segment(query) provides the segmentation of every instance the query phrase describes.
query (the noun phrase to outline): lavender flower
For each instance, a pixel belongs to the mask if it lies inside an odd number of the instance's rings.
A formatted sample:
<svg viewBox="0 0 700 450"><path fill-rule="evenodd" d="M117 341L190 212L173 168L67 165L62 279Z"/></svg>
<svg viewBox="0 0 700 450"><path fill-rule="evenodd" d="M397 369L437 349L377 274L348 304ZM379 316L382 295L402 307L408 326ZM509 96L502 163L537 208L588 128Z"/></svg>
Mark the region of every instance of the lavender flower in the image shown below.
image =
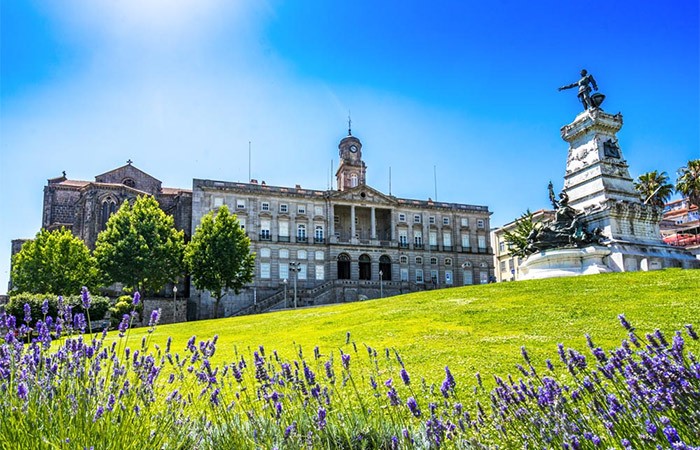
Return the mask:
<svg viewBox="0 0 700 450"><path fill-rule="evenodd" d="M406 368L402 368L400 374L401 377L403 381L406 386L410 385L410 379L409 375L405 369Z"/></svg>
<svg viewBox="0 0 700 450"><path fill-rule="evenodd" d="M348 354L344 354L341 356L342 364L345 370L349 370L350 362L350 355Z"/></svg>
<svg viewBox="0 0 700 450"><path fill-rule="evenodd" d="M620 314L619 313L618 318L621 324L627 331L632 332L634 331L634 329L631 325L626 319L625 315L624 314Z"/></svg>
<svg viewBox="0 0 700 450"><path fill-rule="evenodd" d="M319 408L317 414L317 425L319 429L319 430L323 430L325 428L326 424L326 410L323 408Z"/></svg>
<svg viewBox="0 0 700 450"><path fill-rule="evenodd" d="M698 335L694 330L692 324L688 324L684 326L687 330L688 335L694 340L698 340L699 339Z"/></svg>
<svg viewBox="0 0 700 450"><path fill-rule="evenodd" d="M149 327L151 327L151 328L156 326L159 320L161 312L160 309L157 309L152 311L151 316L149 322Z"/></svg>
<svg viewBox="0 0 700 450"><path fill-rule="evenodd" d="M49 303L48 299L44 299L41 309L43 315L46 316L47 313L48 315L49 307Z"/></svg>
<svg viewBox="0 0 700 450"><path fill-rule="evenodd" d="M29 304L25 303L24 306L24 314L25 314L24 318L24 322L28 325L30 324L32 320L31 313L31 308Z"/></svg>
<svg viewBox="0 0 700 450"><path fill-rule="evenodd" d="M84 309L87 310L90 308L91 304L91 299L89 295L87 287L83 286L82 289L81 295L82 299L82 304Z"/></svg>
<svg viewBox="0 0 700 450"><path fill-rule="evenodd" d="M417 418L420 418L421 414L420 408L419 410L416 400L412 397L409 397L407 401L407 405L412 414Z"/></svg>

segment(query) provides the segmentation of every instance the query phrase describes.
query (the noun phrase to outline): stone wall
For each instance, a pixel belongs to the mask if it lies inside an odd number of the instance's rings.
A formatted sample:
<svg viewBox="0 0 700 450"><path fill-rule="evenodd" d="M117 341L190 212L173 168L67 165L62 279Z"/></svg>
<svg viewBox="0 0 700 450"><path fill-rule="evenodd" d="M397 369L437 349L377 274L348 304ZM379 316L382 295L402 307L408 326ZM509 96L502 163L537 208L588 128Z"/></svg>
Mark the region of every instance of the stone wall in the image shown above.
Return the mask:
<svg viewBox="0 0 700 450"><path fill-rule="evenodd" d="M186 312L187 314L187 298L178 298L177 300L161 298L149 298L143 300L144 308L142 320L139 324L139 326L147 326L150 318L153 311L160 308L161 310L161 314L159 324L167 324L178 323L187 321Z"/></svg>

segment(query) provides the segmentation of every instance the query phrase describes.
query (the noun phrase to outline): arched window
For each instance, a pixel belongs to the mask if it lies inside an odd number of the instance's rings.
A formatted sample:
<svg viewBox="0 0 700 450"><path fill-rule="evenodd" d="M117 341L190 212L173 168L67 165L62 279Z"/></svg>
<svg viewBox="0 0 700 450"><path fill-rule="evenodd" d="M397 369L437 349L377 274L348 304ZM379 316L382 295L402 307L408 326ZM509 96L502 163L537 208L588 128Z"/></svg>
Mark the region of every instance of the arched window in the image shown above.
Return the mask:
<svg viewBox="0 0 700 450"><path fill-rule="evenodd" d="M400 263L403 264L408 264L408 257L406 255L402 255L401 257L400 255Z"/></svg>
<svg viewBox="0 0 700 450"><path fill-rule="evenodd" d="M338 255L337 267L338 271L338 279L351 279L350 272L350 262L351 260L349 255L345 253L342 253Z"/></svg>
<svg viewBox="0 0 700 450"><path fill-rule="evenodd" d="M423 258L419 256L415 258L415 263L421 265L423 264Z"/></svg>
<svg viewBox="0 0 700 450"><path fill-rule="evenodd" d="M447 266L451 266L452 264L452 259L450 258L445 258L445 265Z"/></svg>
<svg viewBox="0 0 700 450"><path fill-rule="evenodd" d="M297 227L297 241L300 242L307 242L306 225L304 224L298 224Z"/></svg>
<svg viewBox="0 0 700 450"><path fill-rule="evenodd" d="M316 225L315 228L315 242L319 243L323 243L324 239L324 229L323 225Z"/></svg>
<svg viewBox="0 0 700 450"><path fill-rule="evenodd" d="M386 255L382 255L379 259L379 269L381 273L381 279L385 281L391 281L391 261L390 257Z"/></svg>
<svg viewBox="0 0 700 450"><path fill-rule="evenodd" d="M126 186L134 188L136 185L135 181L133 179L129 178L126 178L122 180L122 184Z"/></svg>
<svg viewBox="0 0 700 450"><path fill-rule="evenodd" d="M108 221L112 214L116 213L116 202L110 197L108 197L103 200L102 204L101 225L102 230L106 229L106 225Z"/></svg>
<svg viewBox="0 0 700 450"><path fill-rule="evenodd" d="M437 265L437 258L435 257L431 257L430 260L430 264L433 265Z"/></svg>
<svg viewBox="0 0 700 450"><path fill-rule="evenodd" d="M351 183L351 187L355 187L358 186L358 178L357 174L353 174L355 173L351 174L351 180L350 178Z"/></svg>
<svg viewBox="0 0 700 450"><path fill-rule="evenodd" d="M371 260L368 254L364 254L359 256L359 280L371 280Z"/></svg>

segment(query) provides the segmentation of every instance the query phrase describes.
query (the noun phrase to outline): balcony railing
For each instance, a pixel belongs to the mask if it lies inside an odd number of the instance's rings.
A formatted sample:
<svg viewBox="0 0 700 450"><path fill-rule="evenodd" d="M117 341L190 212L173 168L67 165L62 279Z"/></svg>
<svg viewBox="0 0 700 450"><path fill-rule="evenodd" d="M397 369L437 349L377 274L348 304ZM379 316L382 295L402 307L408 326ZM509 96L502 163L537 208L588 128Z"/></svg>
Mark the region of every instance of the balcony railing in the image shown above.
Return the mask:
<svg viewBox="0 0 700 450"><path fill-rule="evenodd" d="M406 242L399 242L399 248L403 248L405 249L409 248L409 244Z"/></svg>
<svg viewBox="0 0 700 450"><path fill-rule="evenodd" d="M430 250L435 251L439 250L439 249L438 245L430 245Z"/></svg>
<svg viewBox="0 0 700 450"><path fill-rule="evenodd" d="M297 236L296 241L298 243L307 243L308 241L308 237L304 236Z"/></svg>
<svg viewBox="0 0 700 450"><path fill-rule="evenodd" d="M321 237L315 237L314 239L314 243L317 244L321 244L325 243L325 238Z"/></svg>
<svg viewBox="0 0 700 450"><path fill-rule="evenodd" d="M443 245L443 251L452 251L453 247L450 245Z"/></svg>
<svg viewBox="0 0 700 450"><path fill-rule="evenodd" d="M414 243L414 249L423 249L424 247L425 246L421 243Z"/></svg>
<svg viewBox="0 0 700 450"><path fill-rule="evenodd" d="M461 247L461 252L464 253L470 253L472 251L471 248L472 247Z"/></svg>
<svg viewBox="0 0 700 450"><path fill-rule="evenodd" d="M290 237L288 236L278 236L278 242L290 242Z"/></svg>
<svg viewBox="0 0 700 450"><path fill-rule="evenodd" d="M270 241L271 239L271 237L269 233L261 233L260 236L260 240L263 241Z"/></svg>

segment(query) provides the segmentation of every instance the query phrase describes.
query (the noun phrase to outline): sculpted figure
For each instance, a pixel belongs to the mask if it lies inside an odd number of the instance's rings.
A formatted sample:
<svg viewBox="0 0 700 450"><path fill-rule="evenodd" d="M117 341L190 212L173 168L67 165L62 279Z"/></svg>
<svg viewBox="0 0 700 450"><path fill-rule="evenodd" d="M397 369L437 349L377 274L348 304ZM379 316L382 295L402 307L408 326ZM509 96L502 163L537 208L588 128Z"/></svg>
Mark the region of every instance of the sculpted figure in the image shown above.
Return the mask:
<svg viewBox="0 0 700 450"><path fill-rule="evenodd" d="M580 73L582 78L578 81L569 85L558 88L559 91L576 87L578 87L578 97L584 106L584 110L586 110L599 107L591 100L591 95L592 89L597 91L598 89L597 84L593 77L584 69Z"/></svg>

